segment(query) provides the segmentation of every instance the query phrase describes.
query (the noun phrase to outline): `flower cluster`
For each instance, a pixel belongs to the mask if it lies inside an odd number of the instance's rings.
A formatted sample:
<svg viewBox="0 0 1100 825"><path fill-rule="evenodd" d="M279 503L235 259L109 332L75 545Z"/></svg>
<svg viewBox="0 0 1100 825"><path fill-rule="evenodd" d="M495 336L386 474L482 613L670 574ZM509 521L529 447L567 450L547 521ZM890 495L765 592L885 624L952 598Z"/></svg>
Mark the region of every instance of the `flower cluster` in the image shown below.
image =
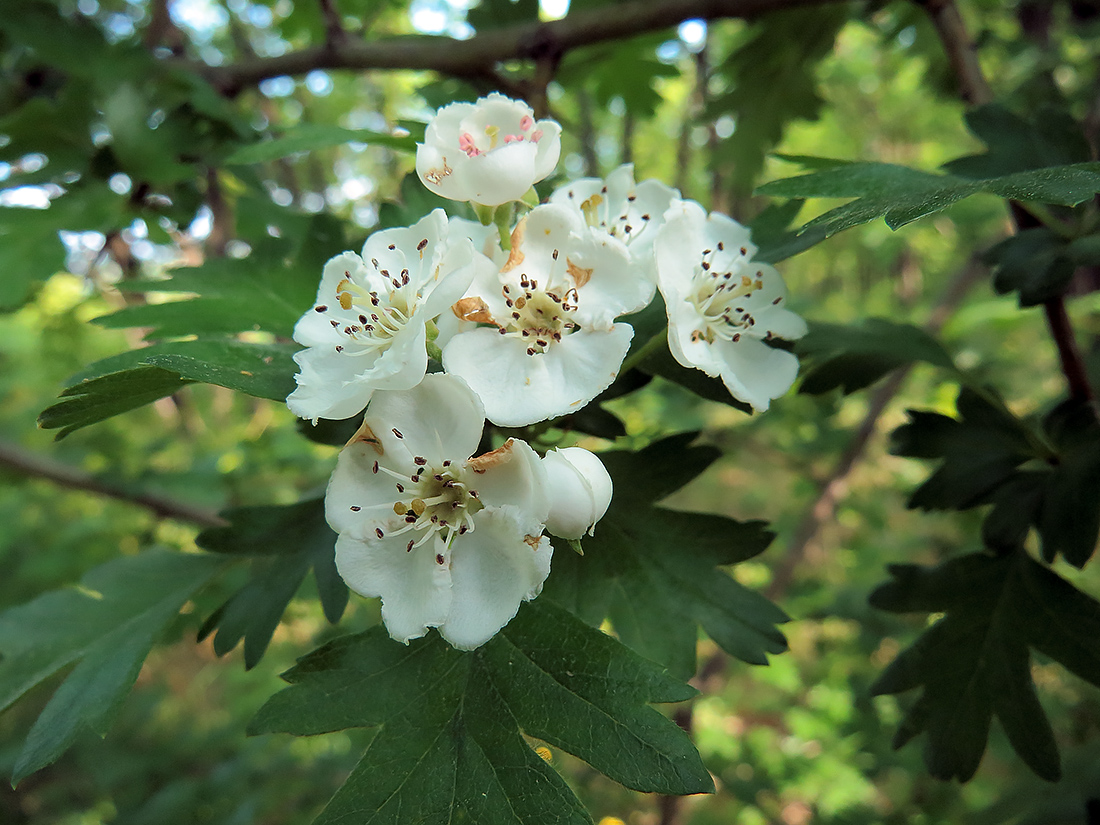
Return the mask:
<svg viewBox="0 0 1100 825"><path fill-rule="evenodd" d="M455 647L472 650L487 641L514 616L522 602L538 595L549 572L553 547L545 532L572 541L591 533L612 500L612 480L597 455L578 447L550 450L543 456L515 437L477 455L486 419L499 427L521 427L577 412L614 382L631 347L634 330L623 318L648 306L659 288L668 314L668 348L679 363L721 378L733 396L762 411L793 384L798 364L793 355L768 343L804 335L805 323L785 307L786 289L776 269L756 261L748 230L726 216L710 213L657 180L635 181L632 165L624 165L604 179L584 178L555 190L544 204L534 206L533 186L553 172L560 153L560 125L538 119L527 105L494 93L476 103L454 103L438 111L417 151L416 170L425 187L446 198L474 204L484 226L435 210L412 226L375 232L358 255L347 251L326 264L315 303L295 327L299 373L287 406L302 419L345 419L365 411L362 426L340 454L326 497L326 517L337 534L336 565L349 587L366 596L382 598L382 617L391 636L406 643L434 628ZM429 374L429 354L441 369Z"/></svg>

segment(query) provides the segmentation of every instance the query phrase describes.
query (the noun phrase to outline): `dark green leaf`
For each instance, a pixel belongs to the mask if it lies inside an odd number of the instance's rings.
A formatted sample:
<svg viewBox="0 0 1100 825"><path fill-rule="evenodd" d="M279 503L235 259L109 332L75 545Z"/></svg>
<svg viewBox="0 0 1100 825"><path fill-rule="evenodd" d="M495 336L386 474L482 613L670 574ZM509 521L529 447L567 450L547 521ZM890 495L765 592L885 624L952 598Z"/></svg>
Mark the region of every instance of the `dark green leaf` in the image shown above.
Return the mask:
<svg viewBox="0 0 1100 825"><path fill-rule="evenodd" d="M61 439L75 430L142 406L172 394L193 382L172 371L150 366L109 373L95 378L85 379L62 392L62 400L43 411L38 418L39 426L45 429L61 429L56 438Z"/></svg>
<svg viewBox="0 0 1100 825"><path fill-rule="evenodd" d="M637 365L640 370L650 375L658 376L684 387L702 398L726 404L751 415L753 411L751 405L734 398L720 379L711 377L700 370L681 365L670 352L667 345L667 338L664 333L660 333L665 339L665 345L649 354Z"/></svg>
<svg viewBox="0 0 1100 825"><path fill-rule="evenodd" d="M1100 188L1100 164L1094 162L1041 168L988 179L972 179L929 173L890 164L853 163L797 177L767 183L756 190L758 194L789 198L855 198L851 202L831 210L806 224L801 231L818 230L830 235L883 216L891 228L896 229L923 216L939 211L964 198L983 192L1017 200L1071 206L1091 198Z"/></svg>
<svg viewBox="0 0 1100 825"><path fill-rule="evenodd" d="M241 147L232 153L225 162L229 164L249 164L273 161L300 152L310 152L354 142L372 145L377 145L408 152L416 152L416 141L410 136L399 137L363 129L353 129L321 124L301 124L283 133L280 137Z"/></svg>
<svg viewBox="0 0 1100 825"><path fill-rule="evenodd" d="M735 187L742 192L749 192L762 168L767 153L780 141L786 128L793 120L816 120L823 101L817 92L816 64L832 51L835 37L850 15L849 9L843 6L775 12L761 17L746 40L714 69L715 80L722 80L725 91L712 97L705 113L712 120L726 113L736 118L736 127L731 135L720 142L716 151L716 161L728 167ZM784 94L762 94L761 89L782 89Z"/></svg>
<svg viewBox="0 0 1100 825"><path fill-rule="evenodd" d="M86 727L102 735L113 719L155 640L185 602L225 564L209 557L156 551L149 551L137 556L119 558L89 572L78 588L53 592L0 614L0 708L6 707L35 685L71 663L79 661L47 705L31 731L15 766L14 782L56 760Z"/></svg>
<svg viewBox="0 0 1100 825"><path fill-rule="evenodd" d="M938 778L968 780L976 771L986 744L991 717L997 716L1017 753L1038 776L1055 782L1060 775L1060 759L1050 726L1039 703L1031 677L1029 647L1042 652L1094 684L1100 684L1100 605L1020 551L998 557L976 554L955 559L931 569L902 565L891 568L894 581L881 586L870 596L872 605L893 612L942 612L946 614L905 651L881 674L872 689L875 694L900 693L921 686L922 694L901 726L896 744L900 746L920 732L926 735L925 757L931 772Z"/></svg>
<svg viewBox="0 0 1100 825"><path fill-rule="evenodd" d="M954 369L952 360L939 343L926 332L914 326L870 317L857 325L842 325L811 322L809 333L797 342L795 350L801 359L804 373L800 392L819 394L840 387L848 394L870 385L890 371L914 362L924 362L949 369Z"/></svg>
<svg viewBox="0 0 1100 825"><path fill-rule="evenodd" d="M970 131L988 146L984 154L960 158L944 165L944 170L952 174L970 178L987 179L1021 171L1088 161L1090 157L1090 150L1081 128L1072 118L1065 106L1045 105L1026 119L1016 115L997 104L988 104L968 111L965 116Z"/></svg>
<svg viewBox="0 0 1100 825"><path fill-rule="evenodd" d="M1013 477L1017 467L1030 459L1045 457L1038 454L1029 429L1014 417L989 393L982 394L965 387L960 393L957 403L959 419L938 414L909 410L910 421L892 433L891 451L898 455L922 458L942 458L943 462L935 473L913 493L909 507L925 509L965 509L986 502L999 487Z"/></svg>
<svg viewBox="0 0 1100 825"><path fill-rule="evenodd" d="M382 727L355 770L316 822L321 824L351 821L445 823L460 821L495 823L590 823L590 819L558 775L522 737L523 732L583 758L611 777L633 788L666 793L697 793L711 790L711 782L688 738L673 723L645 705L653 701L682 701L694 692L614 641L547 603L538 601L525 605L504 631L472 654L452 650L436 635L403 646L387 638L382 628L338 640L311 654L285 676L293 685L271 699L259 712L250 729L256 733L282 731L306 735L352 727Z"/></svg>
<svg viewBox="0 0 1100 825"><path fill-rule="evenodd" d="M341 618L348 599L348 590L336 571L334 553L336 537L325 521L323 498L291 505L236 508L222 514L231 522L230 526L205 530L195 539L198 545L213 552L260 557L253 560L249 581L210 616L200 631L200 640L216 629L214 651L220 656L231 650L244 638L244 664L248 670L260 661L288 605L312 566L325 616L333 625Z"/></svg>
<svg viewBox="0 0 1100 825"><path fill-rule="evenodd" d="M1043 226L1021 231L990 249L983 258L993 266L993 285L998 293L1019 292L1019 306L1032 306L1043 303L1064 293L1076 268L1066 241Z"/></svg>
<svg viewBox="0 0 1100 825"><path fill-rule="evenodd" d="M509 25L538 21L539 11L538 0L479 0L481 1L467 12L467 21L477 32Z"/></svg>
<svg viewBox="0 0 1100 825"><path fill-rule="evenodd" d="M761 522L740 523L720 516L676 512L652 505L703 471L718 455L710 448L688 446L693 434L668 438L637 453L609 452L600 454L615 483L615 499L593 535L584 539L585 556L570 553L564 542L559 543L546 593L594 625L609 617L622 641L684 679L694 674L698 624L728 653L750 663L767 664L767 655L783 652L787 644L775 625L788 620L784 613L762 596L740 585L717 567L742 561L761 553L773 538Z"/></svg>

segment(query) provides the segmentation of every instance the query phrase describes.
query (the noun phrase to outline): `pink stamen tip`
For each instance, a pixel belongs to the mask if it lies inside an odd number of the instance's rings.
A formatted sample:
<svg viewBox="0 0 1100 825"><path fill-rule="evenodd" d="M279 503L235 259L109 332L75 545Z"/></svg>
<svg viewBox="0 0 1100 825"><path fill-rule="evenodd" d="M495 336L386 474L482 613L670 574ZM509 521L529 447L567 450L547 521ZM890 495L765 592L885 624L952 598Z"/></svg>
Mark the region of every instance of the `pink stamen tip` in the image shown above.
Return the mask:
<svg viewBox="0 0 1100 825"><path fill-rule="evenodd" d="M524 139L522 135L507 135L503 138L505 143L520 142Z"/></svg>
<svg viewBox="0 0 1100 825"><path fill-rule="evenodd" d="M540 140L543 135L543 130L535 130L530 136L530 140L536 143Z"/></svg>
<svg viewBox="0 0 1100 825"><path fill-rule="evenodd" d="M532 128L534 121L532 117L528 115L524 115L520 122L520 126L521 130L526 131Z"/></svg>

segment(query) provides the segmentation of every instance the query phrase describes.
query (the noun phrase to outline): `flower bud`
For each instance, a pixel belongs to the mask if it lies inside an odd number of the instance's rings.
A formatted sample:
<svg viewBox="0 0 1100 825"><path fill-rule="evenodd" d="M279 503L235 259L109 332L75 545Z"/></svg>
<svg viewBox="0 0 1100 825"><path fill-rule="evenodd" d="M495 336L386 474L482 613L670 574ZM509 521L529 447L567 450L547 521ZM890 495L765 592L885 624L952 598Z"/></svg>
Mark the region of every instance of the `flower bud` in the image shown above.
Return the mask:
<svg viewBox="0 0 1100 825"><path fill-rule="evenodd" d="M613 487L611 477L598 457L590 451L579 447L550 450L542 459L548 481L550 510L545 527L553 535L568 539L578 539L586 533L592 536L595 524L606 512L612 497Z"/></svg>

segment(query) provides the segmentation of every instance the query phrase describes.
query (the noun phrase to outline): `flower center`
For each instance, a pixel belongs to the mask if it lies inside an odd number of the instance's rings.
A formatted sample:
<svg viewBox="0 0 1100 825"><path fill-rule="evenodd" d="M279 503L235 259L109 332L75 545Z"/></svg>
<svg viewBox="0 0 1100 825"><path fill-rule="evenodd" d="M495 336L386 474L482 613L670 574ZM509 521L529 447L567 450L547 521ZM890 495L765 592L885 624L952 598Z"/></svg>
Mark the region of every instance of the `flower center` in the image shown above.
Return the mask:
<svg viewBox="0 0 1100 825"><path fill-rule="evenodd" d="M579 205L589 227L600 229L628 245L645 231L650 224L651 216L647 213L638 214L639 209L635 206L636 196L632 191L628 196L620 214L616 215L607 196L607 187L603 186L600 193L591 195Z"/></svg>
<svg viewBox="0 0 1100 825"><path fill-rule="evenodd" d="M438 537L444 547L449 547L454 537L472 531L475 526L473 516L484 507L477 494L468 484L466 467L456 467L450 460L444 460L439 468L429 467L425 457L417 456L413 459L416 469L412 474L406 475L374 462L373 472L389 475L395 480L396 497L392 505L377 505L389 508L404 519L397 529L386 531L375 528L379 538L412 533L405 548L408 552ZM442 564L442 556L437 556L437 561Z"/></svg>
<svg viewBox="0 0 1100 825"><path fill-rule="evenodd" d="M526 355L542 354L555 342L561 341L563 336L578 326L572 319L573 311L577 308L578 292L575 287L565 287L541 289L536 280L522 276L518 285L508 283L502 287L502 293L511 316L498 326L500 334L522 339L527 345Z"/></svg>
<svg viewBox="0 0 1100 825"><path fill-rule="evenodd" d="M531 116L525 115L519 120L518 131L502 134L502 127L495 124L486 124L481 134L469 131L462 132L459 136L458 143L459 149L471 158L496 149L500 145L527 140L537 144L543 135L542 130L534 129L535 122Z"/></svg>
<svg viewBox="0 0 1100 825"><path fill-rule="evenodd" d="M694 277L695 291L690 299L699 312L703 328L692 331L692 340L712 343L717 338L738 342L742 334L756 325L750 308L746 308L754 293L763 288L762 271L755 272L755 278L744 272L749 263L747 250L741 247L736 254L728 253L722 242L718 242L716 249L704 249L700 263L696 265Z"/></svg>
<svg viewBox="0 0 1100 825"><path fill-rule="evenodd" d="M379 298L379 290L369 290L352 281L349 272L345 271L345 276L336 286L336 298L341 308L347 311L358 309L357 322L345 323L331 318L329 323L346 338L346 344L336 345L336 351L352 355L363 355L387 348L413 316L421 296L412 281L404 253L392 243L388 249L396 258L395 275L381 265L377 258L371 258L370 263L385 285L385 295ZM424 238L417 246L421 260L428 241ZM327 306L321 305L314 308L318 312L327 311Z"/></svg>

